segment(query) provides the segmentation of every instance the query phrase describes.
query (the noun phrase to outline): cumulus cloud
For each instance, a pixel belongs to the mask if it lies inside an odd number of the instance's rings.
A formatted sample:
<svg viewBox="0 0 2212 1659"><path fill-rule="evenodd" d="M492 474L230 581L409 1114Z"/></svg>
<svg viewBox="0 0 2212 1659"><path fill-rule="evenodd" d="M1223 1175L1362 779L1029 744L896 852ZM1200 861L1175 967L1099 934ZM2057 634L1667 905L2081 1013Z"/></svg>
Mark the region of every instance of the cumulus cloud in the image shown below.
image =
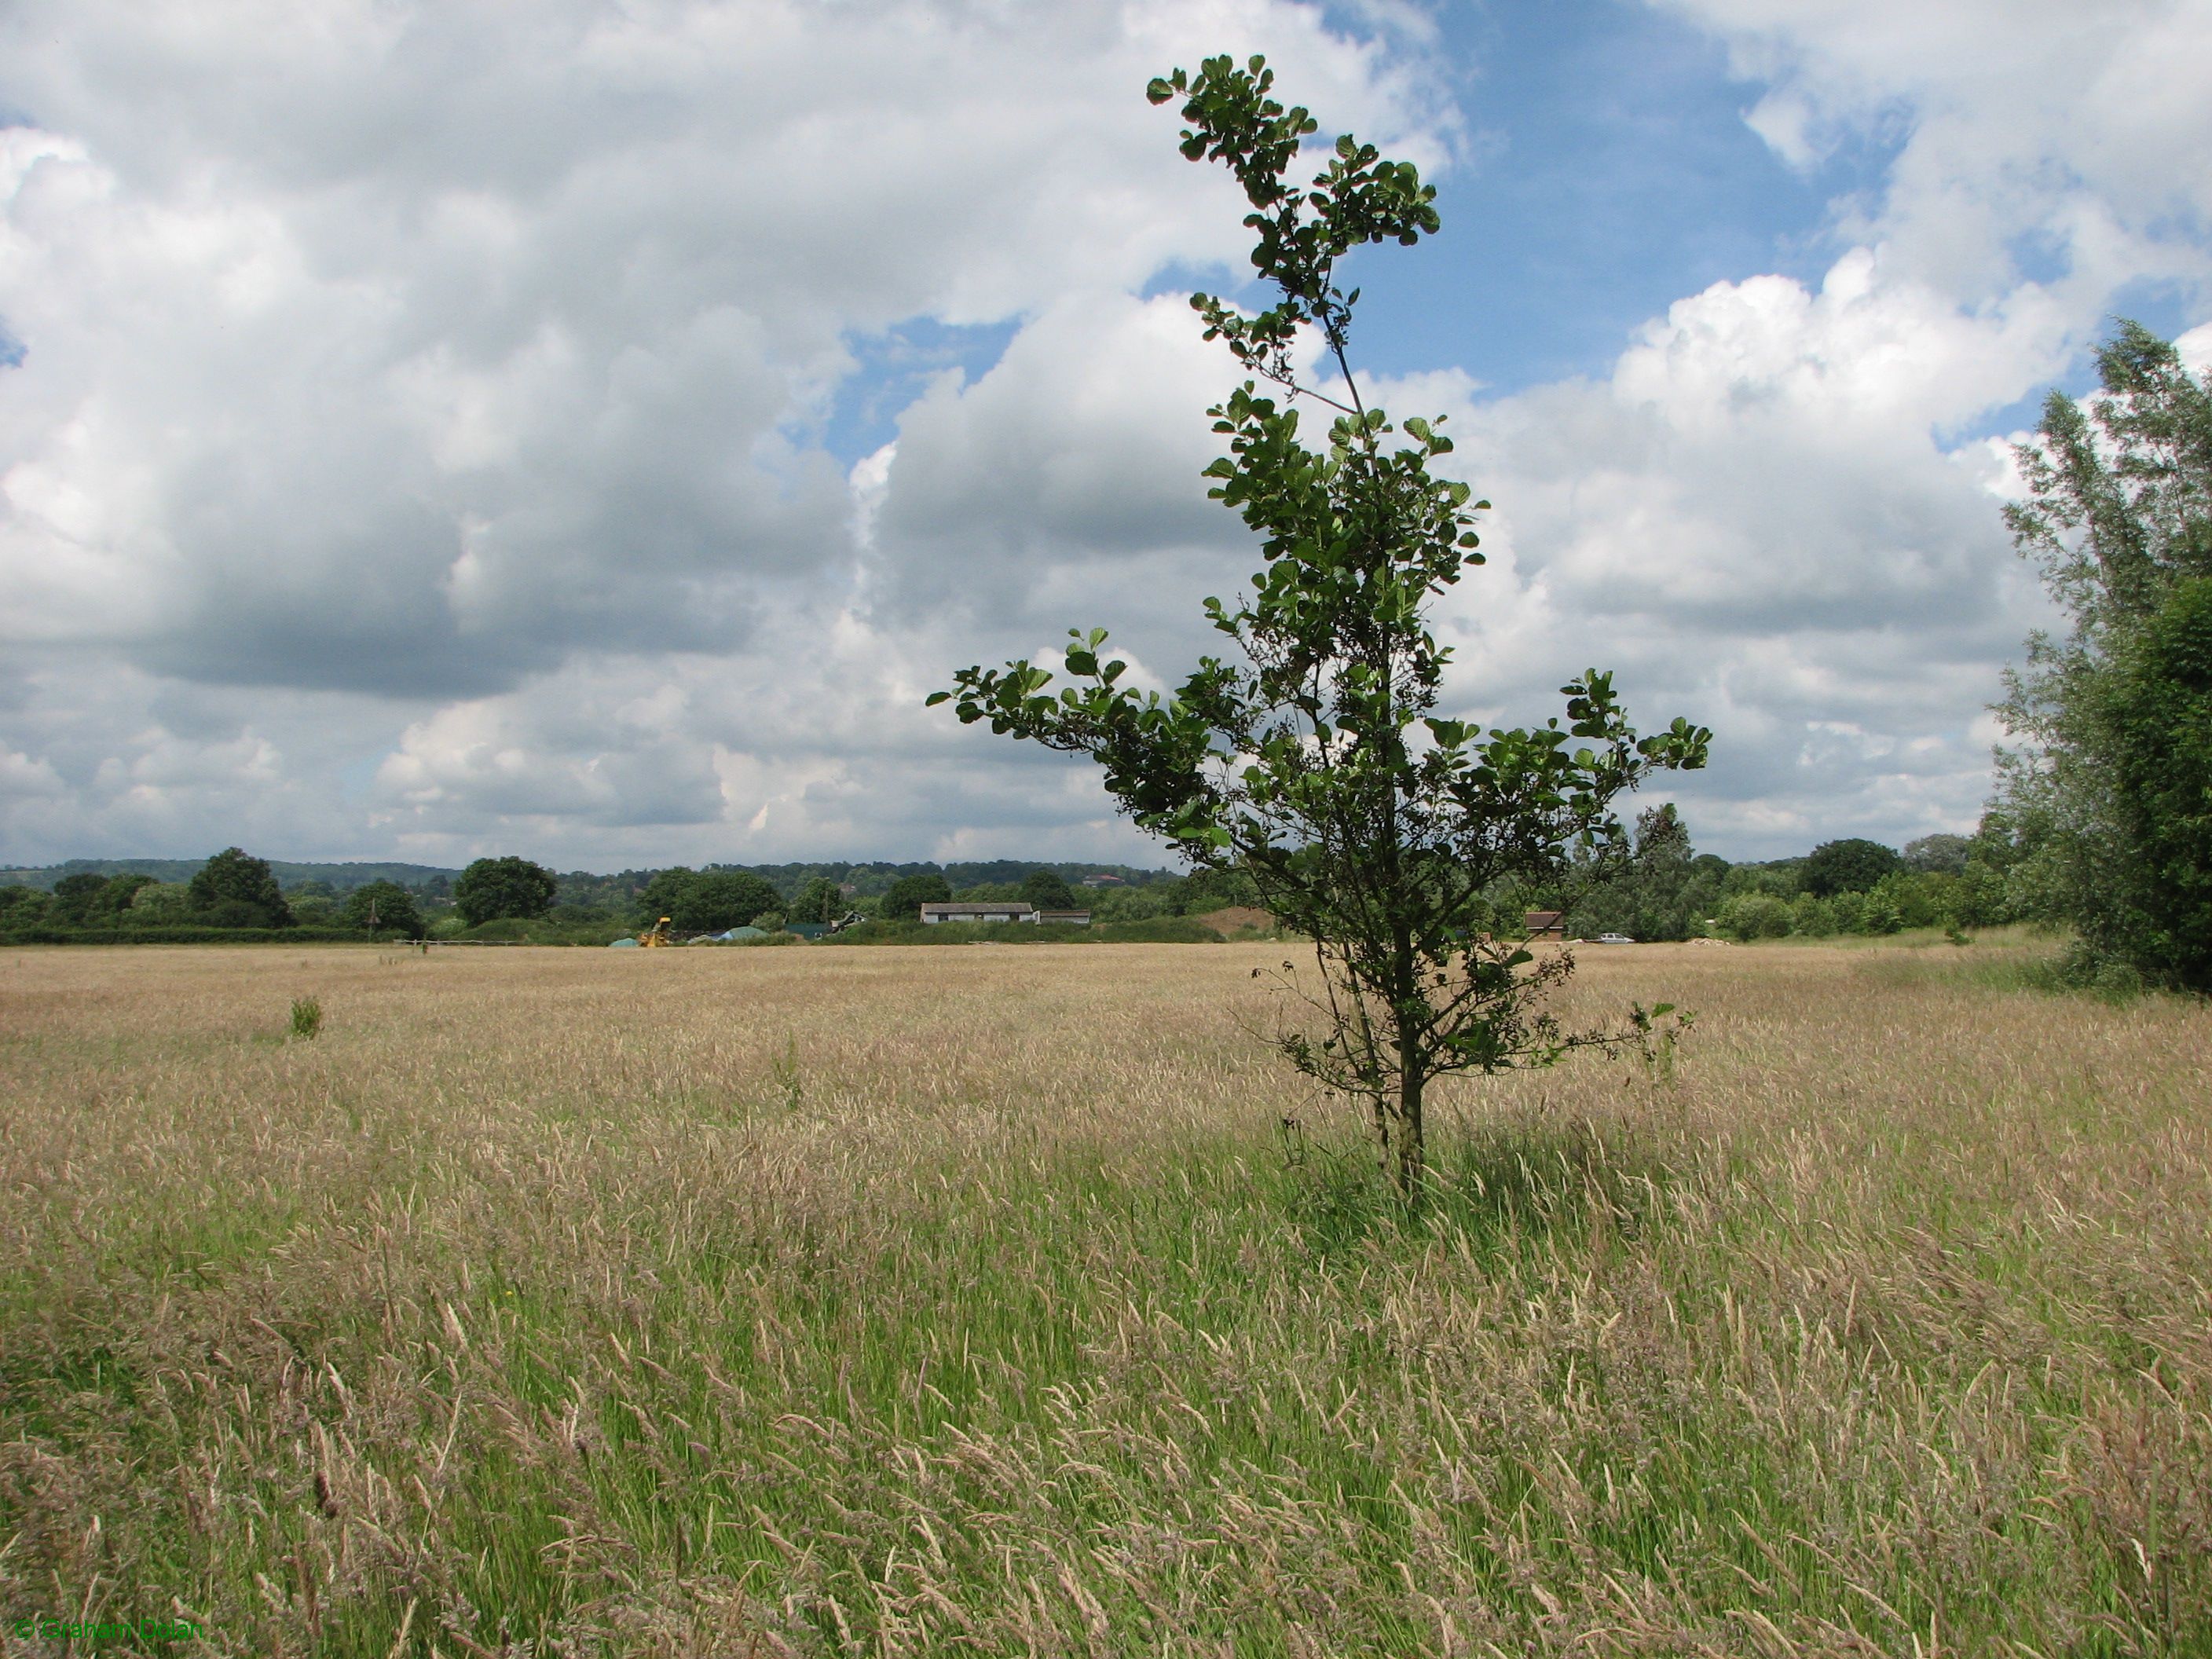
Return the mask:
<svg viewBox="0 0 2212 1659"><path fill-rule="evenodd" d="M2142 276L2172 276L2200 287L2211 272L2203 232L2212 202L2212 108L2201 93L2212 52L2212 15L2193 0L2118 0L2090 9L2056 0L1951 0L1942 6L1887 0L1665 0L1666 8L1722 37L1738 74L1764 88L1747 118L1784 158L1803 165L1852 140L1896 148L1880 199L1842 204L1846 229L1888 242L1900 269L1972 304L2013 290L2046 261L2093 319L2110 289Z"/></svg>
<svg viewBox="0 0 2212 1659"><path fill-rule="evenodd" d="M526 852L566 864L988 852L1143 856L1084 769L960 728L919 703L958 663L1053 652L1067 624L1109 624L1150 676L1174 677L1206 644L1195 600L1242 585L1249 544L1195 475L1217 448L1201 411L1233 379L1178 299L1142 299L1163 271L1243 268L1242 201L1218 171L1182 163L1134 88L1202 51L1267 49L1301 100L1433 170L1461 156L1461 125L1432 80L1433 19L1396 1L1365 7L1363 39L1286 0L1090 0L1045 8L933 3L344 3L301 12L230 0L151 10L27 0L0 18L0 99L29 120L0 131L0 827L13 857L206 850L238 839L283 855ZM1463 653L1451 695L1486 718L1541 719L1567 673L1614 664L1640 715L1690 714L1719 731L1715 771L1684 793L1702 839L1730 854L1783 853L1826 833L1904 836L1970 820L1984 787L1995 672L2042 611L1996 512L2012 481L1989 416L2068 370L2127 284L2164 280L2203 302L2212 168L2203 9L2136 0L2094 17L2053 5L1665 0L1726 42L1756 130L1795 165L1851 143L1893 152L1879 192L1833 204L1832 267L1817 284L1752 270L1675 302L1592 377L1492 397L1455 365L1383 388L1394 412L1451 411L1462 474L1493 500L1487 568L1453 592L1443 622ZM914 321L1006 331L999 362L923 383L855 461L840 411L868 375L869 341Z"/></svg>
<svg viewBox="0 0 2212 1659"><path fill-rule="evenodd" d="M253 688L222 744L269 726L268 699L332 693L358 700L350 754L281 744L270 765L336 804L368 773L410 822L450 811L447 828L702 823L725 805L700 727L536 722L532 748L501 747L484 712L667 653L788 677L865 581L852 489L823 438L860 339L912 318L955 325L1029 319L1009 374L963 390L985 422L1020 422L1024 368L1063 349L1076 293L1112 307L1160 269L1237 258L1235 197L1224 179L1180 162L1137 92L1147 76L1204 50L1267 48L1316 103L1438 157L1452 125L1419 68L1279 0L1004 8L943 4L343 4L300 13L237 2L146 9L33 2L0 19L6 104L29 119L0 131L0 307L8 331L0 431L0 639L41 690L8 741L78 743L113 764L73 785L76 813L10 822L27 853L161 832L203 838L283 787L250 772L195 830L102 784L163 745L165 727L94 686ZM932 559L996 558L964 591L1018 586L1080 546L1082 521L1129 505L1113 473L1156 465L1159 444L1020 454L1028 491L988 522L956 499L989 474L927 399L912 416L877 592L928 597ZM313 812L287 837L341 851L364 831ZM1054 539L1034 548L1003 528L1036 506ZM735 732L765 754L777 733Z"/></svg>

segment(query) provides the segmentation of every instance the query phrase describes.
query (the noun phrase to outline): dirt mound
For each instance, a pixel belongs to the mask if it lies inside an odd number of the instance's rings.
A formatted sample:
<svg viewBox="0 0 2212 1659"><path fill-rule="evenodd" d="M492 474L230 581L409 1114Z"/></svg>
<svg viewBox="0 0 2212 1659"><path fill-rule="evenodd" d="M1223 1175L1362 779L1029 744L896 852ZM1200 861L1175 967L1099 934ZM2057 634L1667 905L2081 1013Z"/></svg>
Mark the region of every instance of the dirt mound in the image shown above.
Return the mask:
<svg viewBox="0 0 2212 1659"><path fill-rule="evenodd" d="M1255 907L1231 906L1190 919L1227 937L1240 931L1268 929L1273 927L1274 920L1271 913Z"/></svg>

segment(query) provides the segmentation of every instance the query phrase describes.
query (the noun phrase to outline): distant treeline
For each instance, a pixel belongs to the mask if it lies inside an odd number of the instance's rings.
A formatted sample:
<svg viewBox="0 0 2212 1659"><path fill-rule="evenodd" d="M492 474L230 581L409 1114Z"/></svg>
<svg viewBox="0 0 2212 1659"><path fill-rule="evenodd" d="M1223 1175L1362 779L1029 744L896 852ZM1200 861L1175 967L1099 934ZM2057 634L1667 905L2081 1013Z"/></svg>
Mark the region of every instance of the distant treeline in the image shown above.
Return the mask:
<svg viewBox="0 0 2212 1659"><path fill-rule="evenodd" d="M1057 908L1093 901L1085 880L1097 882L1101 921L1135 921L1249 899L1232 878L1179 878L1168 872L1086 861L826 862L557 872L517 856L479 860L462 870L399 863L313 863L263 860L234 847L204 861L147 859L74 860L55 866L0 872L0 943L137 943L409 937L508 942L605 944L672 916L678 934L845 919L911 916L917 903L932 898L999 899L1043 893Z"/></svg>
<svg viewBox="0 0 2212 1659"><path fill-rule="evenodd" d="M677 936L862 919L880 924L856 939L886 939L926 902L1027 900L1047 910L1084 908L1106 939L1122 929L1261 902L1252 881L1236 872L1188 874L1091 862L1004 860L953 862L800 862L559 873L517 856L478 860L463 871L398 863L308 863L264 860L232 848L208 860L89 860L0 873L0 942L187 942L199 939L423 938L518 943L606 944L669 919ZM2019 853L2002 824L1992 820L1974 836L1931 835L1898 850L1863 838L1826 842L1802 858L1741 865L1698 852L1670 805L1644 813L1626 848L1609 863L1569 863L1556 883L1496 896L1501 926L1511 926L1522 909L1560 908L1571 934L1616 933L1652 941L1715 934L1745 939L1990 926L2021 913L2011 890Z"/></svg>
<svg viewBox="0 0 2212 1659"><path fill-rule="evenodd" d="M1174 872L1107 863L1000 860L952 862L823 862L756 865L708 863L706 872L750 874L766 881L787 897L795 896L815 878L853 884L860 896L878 896L902 877L938 875L956 888L1018 882L1036 870L1053 871L1073 884L1092 875L1107 875L1131 886L1176 879ZM308 862L264 860L283 890L343 894L379 881L391 882L423 898L449 896L461 870L398 862ZM0 887L21 886L48 893L69 876L144 875L161 884L187 884L205 864L204 859L71 859L52 866L0 868ZM661 868L653 867L604 873L580 871L556 873L561 903L601 903L638 897Z"/></svg>
<svg viewBox="0 0 2212 1659"><path fill-rule="evenodd" d="M1643 813L1625 854L1608 863L1583 862L1570 866L1555 885L1534 887L1515 897L1530 908L1561 909L1567 933L1586 937L1613 933L1642 940L1676 940L1707 935L1740 939L1890 933L1912 927L1972 928L1999 925L2023 914L2014 872L2022 860L2016 837L2004 823L1991 816L1972 836L1939 833L1909 842L1901 851L1865 838L1825 842L1802 858L1734 865L1715 855L1697 854L1674 808L1669 804Z"/></svg>

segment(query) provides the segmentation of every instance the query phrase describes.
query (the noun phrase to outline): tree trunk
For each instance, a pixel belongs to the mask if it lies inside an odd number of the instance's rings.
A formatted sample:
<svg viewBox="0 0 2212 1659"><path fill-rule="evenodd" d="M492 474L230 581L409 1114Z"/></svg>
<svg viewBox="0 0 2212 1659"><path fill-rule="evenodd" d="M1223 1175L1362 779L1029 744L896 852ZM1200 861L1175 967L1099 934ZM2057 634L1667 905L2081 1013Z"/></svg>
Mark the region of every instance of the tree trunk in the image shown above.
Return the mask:
<svg viewBox="0 0 2212 1659"><path fill-rule="evenodd" d="M1392 1156L1391 1110L1387 1093L1379 1086L1371 1097L1371 1103L1379 1169L1385 1177L1395 1180L1396 1173Z"/></svg>
<svg viewBox="0 0 2212 1659"><path fill-rule="evenodd" d="M1401 1197L1409 1202L1419 1202L1425 1188L1425 1154L1423 1113L1425 1079L1409 1040L1401 1042L1399 1085L1397 1160L1394 1175Z"/></svg>

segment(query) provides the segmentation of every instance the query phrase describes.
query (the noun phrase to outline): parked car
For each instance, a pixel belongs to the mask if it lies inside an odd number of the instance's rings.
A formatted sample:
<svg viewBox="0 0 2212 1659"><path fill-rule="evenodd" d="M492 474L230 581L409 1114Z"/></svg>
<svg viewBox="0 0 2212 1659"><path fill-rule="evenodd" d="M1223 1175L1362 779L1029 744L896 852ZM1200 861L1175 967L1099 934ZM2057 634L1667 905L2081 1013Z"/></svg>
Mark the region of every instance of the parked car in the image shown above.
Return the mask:
<svg viewBox="0 0 2212 1659"><path fill-rule="evenodd" d="M1608 933L1598 936L1592 942L1601 945L1631 945L1636 942L1631 936L1615 933Z"/></svg>

